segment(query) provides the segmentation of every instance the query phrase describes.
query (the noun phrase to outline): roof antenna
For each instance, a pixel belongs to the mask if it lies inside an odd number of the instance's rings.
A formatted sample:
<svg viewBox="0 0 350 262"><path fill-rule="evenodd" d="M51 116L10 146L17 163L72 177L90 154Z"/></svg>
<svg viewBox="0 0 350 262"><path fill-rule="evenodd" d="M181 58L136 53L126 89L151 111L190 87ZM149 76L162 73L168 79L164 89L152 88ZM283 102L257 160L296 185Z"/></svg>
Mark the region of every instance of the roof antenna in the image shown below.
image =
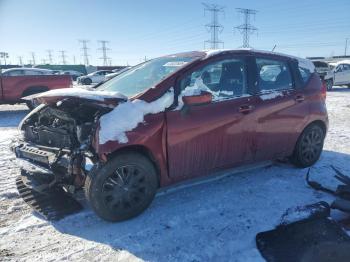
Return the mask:
<svg viewBox="0 0 350 262"><path fill-rule="evenodd" d="M272 50L273 53L277 45L275 44Z"/></svg>

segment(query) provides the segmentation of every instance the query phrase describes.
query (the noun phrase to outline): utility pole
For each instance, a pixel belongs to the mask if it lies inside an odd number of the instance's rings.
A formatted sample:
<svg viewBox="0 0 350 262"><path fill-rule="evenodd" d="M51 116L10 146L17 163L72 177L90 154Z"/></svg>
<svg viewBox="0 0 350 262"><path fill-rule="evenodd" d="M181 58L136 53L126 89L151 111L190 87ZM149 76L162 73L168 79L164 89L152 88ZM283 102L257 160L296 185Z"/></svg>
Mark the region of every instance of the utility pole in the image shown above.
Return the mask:
<svg viewBox="0 0 350 262"><path fill-rule="evenodd" d="M52 54L53 50L46 50L48 54L48 60L49 64L53 64Z"/></svg>
<svg viewBox="0 0 350 262"><path fill-rule="evenodd" d="M107 47L107 43L108 45L109 41L101 40L97 42L101 43L101 48L97 49L102 51L102 56L103 57L99 58L103 60L103 64L104 66L108 66L108 61L109 57L107 55L107 51L111 50L108 48Z"/></svg>
<svg viewBox="0 0 350 262"><path fill-rule="evenodd" d="M22 56L18 56L19 64L19 65L23 66L23 57Z"/></svg>
<svg viewBox="0 0 350 262"><path fill-rule="evenodd" d="M346 38L345 47L345 56L347 56L347 53L348 41L349 38Z"/></svg>
<svg viewBox="0 0 350 262"><path fill-rule="evenodd" d="M223 31L223 27L219 22L219 13L223 13L224 11L224 7L216 4L212 4L202 3L204 7L204 12L208 11L211 12L211 23L205 25L207 31L211 33L211 39L204 42L204 47L206 50L206 44L210 44L210 49L218 49L219 45L224 46L224 42L220 41L218 35Z"/></svg>
<svg viewBox="0 0 350 262"><path fill-rule="evenodd" d="M59 53L61 54L62 64L65 65L66 65L66 51L64 50L60 50Z"/></svg>
<svg viewBox="0 0 350 262"><path fill-rule="evenodd" d="M31 52L32 60L33 65L36 65L35 54L35 52Z"/></svg>
<svg viewBox="0 0 350 262"><path fill-rule="evenodd" d="M243 24L236 27L234 28L238 29L243 36L243 48L247 48L250 47L249 42L249 37L252 33L257 31L258 30L255 26L251 25L250 20L251 15L255 15L257 12L257 11L252 9L236 8L237 12L242 13L244 16L244 22Z"/></svg>
<svg viewBox="0 0 350 262"><path fill-rule="evenodd" d="M89 64L89 58L88 51L89 47L88 49L87 44L89 41L87 40L80 40L78 41L82 44L82 48L81 49L83 52L82 56L84 57L84 62L85 66L88 66Z"/></svg>

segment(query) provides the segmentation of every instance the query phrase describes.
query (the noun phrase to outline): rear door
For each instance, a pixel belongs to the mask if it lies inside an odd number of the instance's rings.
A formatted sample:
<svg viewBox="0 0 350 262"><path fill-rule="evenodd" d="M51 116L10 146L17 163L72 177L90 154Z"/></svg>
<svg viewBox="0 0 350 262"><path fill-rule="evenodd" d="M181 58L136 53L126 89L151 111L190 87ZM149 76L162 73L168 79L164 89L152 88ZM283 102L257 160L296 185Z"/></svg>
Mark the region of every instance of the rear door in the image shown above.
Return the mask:
<svg viewBox="0 0 350 262"><path fill-rule="evenodd" d="M295 146L291 141L291 137L295 137L295 133L299 131L301 126L306 122L309 109L302 90L297 90L291 65L291 61L287 58L280 57L256 56L257 79L256 82L258 93L256 96L255 112L256 120L256 145L257 149L255 157L255 160L259 161L270 160L283 156Z"/></svg>
<svg viewBox="0 0 350 262"><path fill-rule="evenodd" d="M187 177L193 177L207 174L214 170L238 165L251 157L251 148L254 125L253 115L252 98L248 93L248 79L246 58L242 56L238 57L229 56L203 65L198 68L187 73L178 82L177 88L183 94L192 89L205 89L213 94L213 101L208 104L193 106L186 109L177 109L166 113L167 125L167 146L169 173L174 180L180 180Z"/></svg>

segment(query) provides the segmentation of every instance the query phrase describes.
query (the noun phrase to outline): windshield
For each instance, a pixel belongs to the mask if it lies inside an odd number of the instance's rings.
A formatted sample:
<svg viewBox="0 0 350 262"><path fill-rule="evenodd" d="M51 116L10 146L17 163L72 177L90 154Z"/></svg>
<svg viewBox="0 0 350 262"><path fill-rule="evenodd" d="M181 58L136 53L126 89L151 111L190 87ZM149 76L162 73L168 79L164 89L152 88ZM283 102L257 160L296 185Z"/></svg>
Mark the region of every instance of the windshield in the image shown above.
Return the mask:
<svg viewBox="0 0 350 262"><path fill-rule="evenodd" d="M194 60L197 57L185 57L171 56L169 57L163 57L154 59L136 66L126 71L106 82L97 88L100 90L116 91L121 93L126 96L131 97L148 89L152 87L159 82L186 64Z"/></svg>

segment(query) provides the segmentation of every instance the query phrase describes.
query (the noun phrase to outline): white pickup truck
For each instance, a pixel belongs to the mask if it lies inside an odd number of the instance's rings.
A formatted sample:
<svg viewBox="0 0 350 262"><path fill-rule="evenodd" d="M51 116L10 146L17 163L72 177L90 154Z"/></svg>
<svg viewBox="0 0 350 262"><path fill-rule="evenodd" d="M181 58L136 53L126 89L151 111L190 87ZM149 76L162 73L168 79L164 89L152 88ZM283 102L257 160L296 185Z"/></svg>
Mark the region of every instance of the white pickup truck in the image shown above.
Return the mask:
<svg viewBox="0 0 350 262"><path fill-rule="evenodd" d="M337 63L334 69L329 72L324 78L326 82L327 89L328 91L332 89L334 84L335 85L347 85L350 89L350 60L345 60Z"/></svg>

